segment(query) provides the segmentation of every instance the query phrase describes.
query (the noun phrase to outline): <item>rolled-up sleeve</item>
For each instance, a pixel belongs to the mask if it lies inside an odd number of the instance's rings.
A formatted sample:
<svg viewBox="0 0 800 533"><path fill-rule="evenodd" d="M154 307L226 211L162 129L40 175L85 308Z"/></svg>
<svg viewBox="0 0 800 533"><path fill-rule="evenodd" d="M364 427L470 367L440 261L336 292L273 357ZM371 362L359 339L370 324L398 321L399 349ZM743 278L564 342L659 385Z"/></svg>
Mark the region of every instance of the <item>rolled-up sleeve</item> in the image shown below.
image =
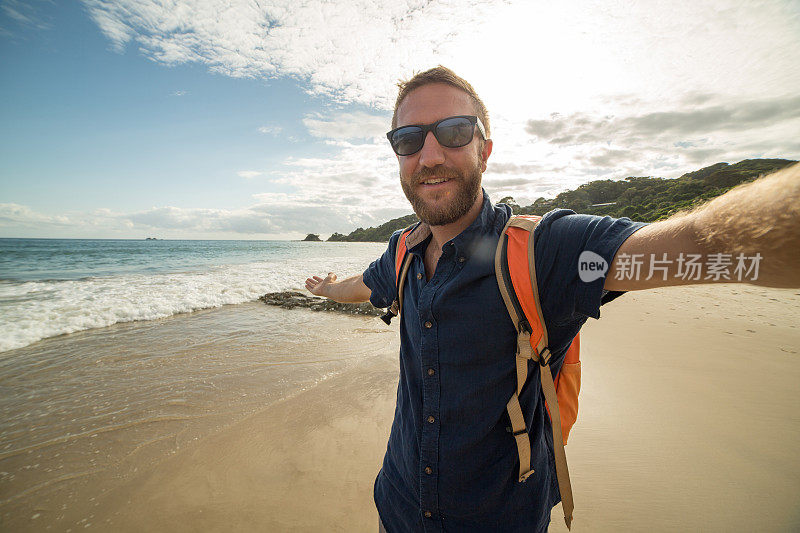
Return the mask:
<svg viewBox="0 0 800 533"><path fill-rule="evenodd" d="M576 319L575 315L582 315L586 317L599 318L601 305L610 301L623 293L605 291L603 287L606 276L617 250L628 237L646 224L625 218L602 217L593 215L576 214L571 210L559 209L546 213L536 230L536 258L537 280L543 305L547 302L548 309L543 309L546 319L561 323ZM585 252L593 252L605 262L605 271L594 279L584 281L579 274L580 262Z"/></svg>
<svg viewBox="0 0 800 533"><path fill-rule="evenodd" d="M371 291L370 302L376 307L381 308L385 308L390 306L395 297L396 289L395 258L395 252L397 244L401 231L397 231L390 238L388 246L385 252L377 259L370 264L363 274L363 281Z"/></svg>

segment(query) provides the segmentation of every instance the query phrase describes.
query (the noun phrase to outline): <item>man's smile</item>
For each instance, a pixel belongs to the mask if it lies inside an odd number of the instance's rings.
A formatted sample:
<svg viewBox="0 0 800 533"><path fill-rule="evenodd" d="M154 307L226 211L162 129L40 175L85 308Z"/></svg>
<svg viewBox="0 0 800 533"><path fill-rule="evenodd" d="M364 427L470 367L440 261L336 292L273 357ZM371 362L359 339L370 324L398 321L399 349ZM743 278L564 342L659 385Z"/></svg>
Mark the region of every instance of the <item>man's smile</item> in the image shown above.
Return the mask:
<svg viewBox="0 0 800 533"><path fill-rule="evenodd" d="M447 183L453 181L453 178L443 177L437 177L433 178L429 178L422 180L417 184L424 189L436 189L445 187Z"/></svg>

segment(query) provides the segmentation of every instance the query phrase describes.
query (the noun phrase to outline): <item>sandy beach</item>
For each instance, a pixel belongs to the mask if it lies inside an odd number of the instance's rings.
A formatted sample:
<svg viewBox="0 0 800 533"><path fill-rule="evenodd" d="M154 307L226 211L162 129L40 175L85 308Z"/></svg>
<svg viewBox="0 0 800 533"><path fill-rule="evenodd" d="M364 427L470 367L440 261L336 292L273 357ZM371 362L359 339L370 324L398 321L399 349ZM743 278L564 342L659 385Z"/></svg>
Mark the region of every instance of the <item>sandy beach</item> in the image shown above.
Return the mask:
<svg viewBox="0 0 800 533"><path fill-rule="evenodd" d="M567 448L576 505L573 531L752 531L787 531L800 529L800 460L795 449L800 437L800 294L795 290L770 290L749 286L703 286L665 289L629 294L602 308L603 319L586 323L582 339L583 380L579 418ZM76 479L61 479L25 493L20 481L3 481L2 529L10 531L72 530L139 531L376 531L377 515L372 502L372 484L379 469L392 418L397 380L397 334L376 319L297 310L273 310L281 320L321 328L329 340L311 342L318 358L341 342L356 349L342 356L336 370L284 398L250 404L230 421L194 431L195 438L149 447L147 454L130 453ZM205 329L227 313L242 315L240 305L207 312ZM203 319L196 313L146 327L173 327L176 322ZM566 531L558 506L552 513L551 531ZM253 347L237 324L238 335L224 341ZM264 311L255 304L248 304L254 320ZM7 470L12 457L0 459L0 469ZM115 438L135 437L120 428ZM124 325L133 336L139 325Z"/></svg>

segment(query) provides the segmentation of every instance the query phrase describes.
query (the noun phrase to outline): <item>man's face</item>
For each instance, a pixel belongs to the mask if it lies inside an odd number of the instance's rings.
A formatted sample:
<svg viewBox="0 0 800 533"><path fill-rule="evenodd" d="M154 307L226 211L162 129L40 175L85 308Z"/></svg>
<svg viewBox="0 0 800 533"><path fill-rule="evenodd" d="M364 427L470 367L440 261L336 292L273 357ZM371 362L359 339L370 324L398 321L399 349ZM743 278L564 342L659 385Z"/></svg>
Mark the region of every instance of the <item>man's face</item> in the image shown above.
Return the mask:
<svg viewBox="0 0 800 533"><path fill-rule="evenodd" d="M434 226L450 224L465 216L477 201L480 190L482 172L486 170L486 161L491 150L491 141L487 141L481 151L481 135L477 131L468 145L458 148L447 148L440 145L430 131L420 152L407 156L398 156L402 189L417 215L422 221ZM402 101L397 113L397 126L432 123L444 118L457 115L475 115L476 111L469 96L464 92L447 84L429 84L414 90Z"/></svg>

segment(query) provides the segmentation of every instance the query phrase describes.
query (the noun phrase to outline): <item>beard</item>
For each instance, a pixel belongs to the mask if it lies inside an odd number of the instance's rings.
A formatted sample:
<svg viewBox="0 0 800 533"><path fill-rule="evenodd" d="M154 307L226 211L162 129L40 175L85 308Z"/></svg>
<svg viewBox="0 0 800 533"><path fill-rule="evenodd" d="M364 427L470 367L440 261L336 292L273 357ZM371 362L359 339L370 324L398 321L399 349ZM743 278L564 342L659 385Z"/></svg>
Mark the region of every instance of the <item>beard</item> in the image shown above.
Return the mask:
<svg viewBox="0 0 800 533"><path fill-rule="evenodd" d="M411 204L417 217L423 222L431 226L438 226L450 224L455 222L468 213L475 203L480 190L482 172L479 160L476 166L471 170L464 172L442 166L422 169L406 180L401 176L401 185L405 195ZM447 202L442 202L444 193L439 197L434 197L435 202L428 203L415 190L423 179L442 177L455 181L458 185L454 194L448 194Z"/></svg>

